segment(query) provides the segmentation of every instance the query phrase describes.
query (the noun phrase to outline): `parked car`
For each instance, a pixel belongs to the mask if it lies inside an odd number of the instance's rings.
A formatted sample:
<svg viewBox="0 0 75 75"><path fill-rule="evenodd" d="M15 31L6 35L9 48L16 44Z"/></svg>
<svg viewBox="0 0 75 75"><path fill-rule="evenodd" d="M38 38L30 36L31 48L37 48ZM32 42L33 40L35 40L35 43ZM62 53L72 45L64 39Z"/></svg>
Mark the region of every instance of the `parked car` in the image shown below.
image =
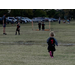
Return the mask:
<svg viewBox="0 0 75 75"><path fill-rule="evenodd" d="M15 24L16 22L18 20L13 17L8 17L6 18L9 23L13 22L12 21L12 19Z"/></svg>
<svg viewBox="0 0 75 75"><path fill-rule="evenodd" d="M33 23L34 22L37 22L38 21L37 18L32 18Z"/></svg>
<svg viewBox="0 0 75 75"><path fill-rule="evenodd" d="M51 21L55 21L54 22L58 21L58 19L52 18L51 17Z"/></svg>
<svg viewBox="0 0 75 75"><path fill-rule="evenodd" d="M27 23L27 21L23 16L21 19L21 23Z"/></svg>
<svg viewBox="0 0 75 75"><path fill-rule="evenodd" d="M59 20L54 18L53 18L49 18L50 23L51 22L55 22Z"/></svg>
<svg viewBox="0 0 75 75"><path fill-rule="evenodd" d="M49 18L45 18L44 21L48 22L49 20Z"/></svg>
<svg viewBox="0 0 75 75"><path fill-rule="evenodd" d="M36 17L32 19L33 22L44 21L45 21L45 18L41 17Z"/></svg>
<svg viewBox="0 0 75 75"><path fill-rule="evenodd" d="M31 22L33 21L29 18L27 17L23 17L25 18L27 22Z"/></svg>
<svg viewBox="0 0 75 75"><path fill-rule="evenodd" d="M53 18L54 23L55 22L59 20L58 19Z"/></svg>
<svg viewBox="0 0 75 75"><path fill-rule="evenodd" d="M16 18L21 19L21 16L17 16Z"/></svg>
<svg viewBox="0 0 75 75"><path fill-rule="evenodd" d="M48 21L53 22L53 19L51 18L48 19L50 20Z"/></svg>

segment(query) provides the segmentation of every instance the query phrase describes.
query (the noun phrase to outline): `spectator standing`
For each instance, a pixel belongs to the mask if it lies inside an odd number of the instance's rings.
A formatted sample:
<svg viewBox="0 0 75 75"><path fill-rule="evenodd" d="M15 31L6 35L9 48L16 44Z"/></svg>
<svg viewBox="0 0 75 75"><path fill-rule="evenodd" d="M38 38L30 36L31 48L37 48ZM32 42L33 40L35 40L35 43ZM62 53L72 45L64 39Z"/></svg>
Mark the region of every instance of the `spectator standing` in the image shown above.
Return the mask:
<svg viewBox="0 0 75 75"><path fill-rule="evenodd" d="M5 33L6 23L6 13L4 14L2 20L3 18L3 34L6 35L8 34Z"/></svg>
<svg viewBox="0 0 75 75"><path fill-rule="evenodd" d="M39 20L38 27L40 31L41 29L41 22Z"/></svg>
<svg viewBox="0 0 75 75"><path fill-rule="evenodd" d="M60 17L59 16L59 25L61 21Z"/></svg>
<svg viewBox="0 0 75 75"><path fill-rule="evenodd" d="M42 30L46 29L45 28L45 25L43 21L42 23Z"/></svg>
<svg viewBox="0 0 75 75"><path fill-rule="evenodd" d="M20 23L18 22L15 35L17 35L17 31L19 36L20 34Z"/></svg>

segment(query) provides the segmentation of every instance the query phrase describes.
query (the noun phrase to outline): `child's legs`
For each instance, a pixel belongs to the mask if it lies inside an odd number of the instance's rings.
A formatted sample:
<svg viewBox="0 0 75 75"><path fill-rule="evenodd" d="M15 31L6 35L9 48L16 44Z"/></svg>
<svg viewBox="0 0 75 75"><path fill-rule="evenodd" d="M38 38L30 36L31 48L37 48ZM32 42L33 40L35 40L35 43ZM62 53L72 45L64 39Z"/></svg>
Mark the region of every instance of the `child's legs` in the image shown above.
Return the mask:
<svg viewBox="0 0 75 75"><path fill-rule="evenodd" d="M39 25L39 30L41 30L41 25Z"/></svg>
<svg viewBox="0 0 75 75"><path fill-rule="evenodd" d="M6 24L4 24L3 27L3 33L5 33Z"/></svg>
<svg viewBox="0 0 75 75"><path fill-rule="evenodd" d="M49 52L50 56L52 56L52 52L51 51Z"/></svg>
<svg viewBox="0 0 75 75"><path fill-rule="evenodd" d="M5 33L5 27L3 27L3 33Z"/></svg>
<svg viewBox="0 0 75 75"><path fill-rule="evenodd" d="M51 57L53 57L54 51L51 51L49 52Z"/></svg>
<svg viewBox="0 0 75 75"><path fill-rule="evenodd" d="M60 25L60 20L59 23Z"/></svg>
<svg viewBox="0 0 75 75"><path fill-rule="evenodd" d="M52 55L53 58L54 51L51 51Z"/></svg>
<svg viewBox="0 0 75 75"><path fill-rule="evenodd" d="M17 30L16 28L16 33L15 33L17 36Z"/></svg>
<svg viewBox="0 0 75 75"><path fill-rule="evenodd" d="M20 35L20 30L18 30L18 34Z"/></svg>
<svg viewBox="0 0 75 75"><path fill-rule="evenodd" d="M44 26L42 26L42 30L44 30Z"/></svg>

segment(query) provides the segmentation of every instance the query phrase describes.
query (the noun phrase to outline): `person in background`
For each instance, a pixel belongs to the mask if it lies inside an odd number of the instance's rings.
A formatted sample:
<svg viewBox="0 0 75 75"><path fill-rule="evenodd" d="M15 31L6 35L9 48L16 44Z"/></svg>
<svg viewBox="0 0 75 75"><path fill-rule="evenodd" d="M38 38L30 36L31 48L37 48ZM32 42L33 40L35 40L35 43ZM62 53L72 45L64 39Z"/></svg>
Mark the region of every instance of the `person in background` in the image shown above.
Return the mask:
<svg viewBox="0 0 75 75"><path fill-rule="evenodd" d="M39 30L41 30L41 21L39 21L38 26Z"/></svg>
<svg viewBox="0 0 75 75"><path fill-rule="evenodd" d="M6 13L5 13L2 18L3 19L2 23L3 21L3 34L6 35L8 34L5 33L6 23Z"/></svg>
<svg viewBox="0 0 75 75"><path fill-rule="evenodd" d="M59 20L59 25L61 21L60 16L58 22Z"/></svg>
<svg viewBox="0 0 75 75"><path fill-rule="evenodd" d="M68 18L67 21L68 25L70 22L70 20Z"/></svg>
<svg viewBox="0 0 75 75"><path fill-rule="evenodd" d="M45 25L43 20L42 25L42 30L44 30L45 29Z"/></svg>
<svg viewBox="0 0 75 75"><path fill-rule="evenodd" d="M63 19L63 23L66 23L65 19L64 21Z"/></svg>
<svg viewBox="0 0 75 75"><path fill-rule="evenodd" d="M20 34L20 23L18 22L15 35L17 35L17 31L19 36Z"/></svg>

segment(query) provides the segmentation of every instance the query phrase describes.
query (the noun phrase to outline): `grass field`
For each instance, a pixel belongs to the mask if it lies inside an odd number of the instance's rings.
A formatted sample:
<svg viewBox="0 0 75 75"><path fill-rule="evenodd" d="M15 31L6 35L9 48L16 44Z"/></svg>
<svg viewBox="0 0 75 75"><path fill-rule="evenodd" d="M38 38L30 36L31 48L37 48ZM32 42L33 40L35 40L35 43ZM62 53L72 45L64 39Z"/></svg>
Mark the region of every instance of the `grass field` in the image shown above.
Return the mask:
<svg viewBox="0 0 75 75"><path fill-rule="evenodd" d="M63 24L64 23L59 24L57 23L59 22L52 22L51 25L51 30L55 32L55 37L57 40L59 45L60 46L56 47L56 50L54 54L54 58L50 58L49 54L47 50L47 45L46 40L48 39L50 31L38 31L32 30L32 26L31 23L25 24L21 24L21 30L20 28L21 34L22 35L15 35L16 25L15 23L13 26L11 24L7 24L6 31L7 35L3 35L3 28L1 24L0 27L0 65L75 65L75 21L71 21L71 23L69 24L65 24L67 23ZM38 29L37 23L34 23L34 29ZM49 26L48 21L46 24L45 22L45 27L48 28L49 28Z"/></svg>

